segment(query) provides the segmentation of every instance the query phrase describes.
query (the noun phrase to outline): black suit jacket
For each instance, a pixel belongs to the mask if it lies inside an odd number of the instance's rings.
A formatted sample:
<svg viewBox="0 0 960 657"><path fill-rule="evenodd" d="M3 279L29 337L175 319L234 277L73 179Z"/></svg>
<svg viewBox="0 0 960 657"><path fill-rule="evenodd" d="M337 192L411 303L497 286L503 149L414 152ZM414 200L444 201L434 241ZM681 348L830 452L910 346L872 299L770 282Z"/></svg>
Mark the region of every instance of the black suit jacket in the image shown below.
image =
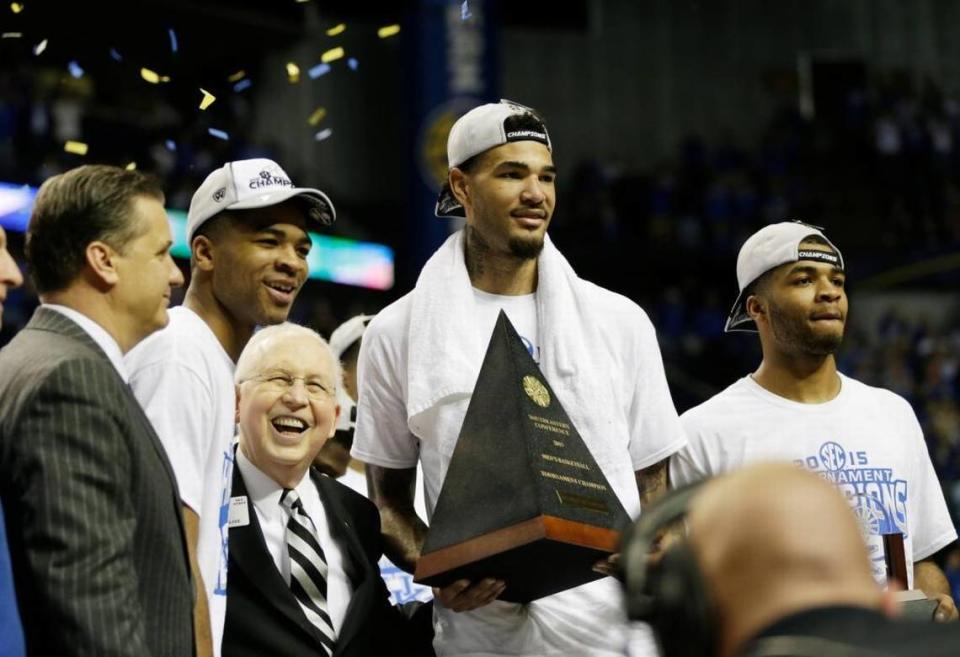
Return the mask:
<svg viewBox="0 0 960 657"><path fill-rule="evenodd" d="M370 501L349 488L311 468L310 475L319 492L327 517L331 533L344 552L345 563L354 588L345 619L337 639L334 657L370 657L413 654L412 634L408 625L389 601L389 594L381 577L377 562L382 554L379 513ZM229 561L227 581L227 608L222 653L223 657L273 657L316 656L322 654L319 641L267 550L253 503L249 507L249 525L229 528ZM247 489L239 468L235 463L231 497L247 496Z"/></svg>
<svg viewBox="0 0 960 657"><path fill-rule="evenodd" d="M0 353L0 486L18 602L30 655L109 655L189 657L193 653L192 589L179 498L174 476L162 447L142 409L103 351L76 323L56 311L40 307L24 329Z"/></svg>

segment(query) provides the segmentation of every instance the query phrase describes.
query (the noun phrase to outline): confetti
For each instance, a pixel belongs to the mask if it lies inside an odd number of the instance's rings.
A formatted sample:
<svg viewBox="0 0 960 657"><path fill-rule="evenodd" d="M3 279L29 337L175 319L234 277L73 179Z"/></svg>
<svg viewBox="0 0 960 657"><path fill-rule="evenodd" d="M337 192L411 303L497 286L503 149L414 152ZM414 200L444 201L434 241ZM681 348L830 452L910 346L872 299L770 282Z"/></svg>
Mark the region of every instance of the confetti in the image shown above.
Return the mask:
<svg viewBox="0 0 960 657"><path fill-rule="evenodd" d="M249 79L244 79L239 81L235 84L233 88L235 92L240 92L252 86L252 81Z"/></svg>
<svg viewBox="0 0 960 657"><path fill-rule="evenodd" d="M82 78L84 74L84 70L75 60L71 60L67 65L71 76L76 79Z"/></svg>
<svg viewBox="0 0 960 657"><path fill-rule="evenodd" d="M4 32L0 37L4 39L13 38L21 38L23 33L17 32Z"/></svg>
<svg viewBox="0 0 960 657"><path fill-rule="evenodd" d="M208 129L208 133L212 136L222 140L229 140L229 135L224 131L212 127Z"/></svg>
<svg viewBox="0 0 960 657"><path fill-rule="evenodd" d="M38 56L44 52L48 44L48 40L45 39L33 47L33 54Z"/></svg>
<svg viewBox="0 0 960 657"><path fill-rule="evenodd" d="M136 170L137 166L136 162L134 161L130 161L125 167L125 169L129 171Z"/></svg>
<svg viewBox="0 0 960 657"><path fill-rule="evenodd" d="M23 4L14 2L10 4L10 6L11 11L15 14L19 14L23 9L24 8Z"/></svg>
<svg viewBox="0 0 960 657"><path fill-rule="evenodd" d="M321 59L322 63L329 63L338 59L342 58L344 55L344 49L341 47L337 47L332 49L328 50L322 54Z"/></svg>
<svg viewBox="0 0 960 657"><path fill-rule="evenodd" d="M322 141L328 138L332 135L332 129L328 128L323 130L316 133L314 137L315 141Z"/></svg>
<svg viewBox="0 0 960 657"><path fill-rule="evenodd" d="M461 20L465 21L473 17L469 8L468 0L464 0L461 6Z"/></svg>
<svg viewBox="0 0 960 657"><path fill-rule="evenodd" d="M299 82L300 75L300 71L299 67L296 63L292 62L288 62L286 65L286 70L288 78L290 83L295 83Z"/></svg>
<svg viewBox="0 0 960 657"><path fill-rule="evenodd" d="M356 71L358 68L359 64L357 59L352 57L347 60L347 66L352 70Z"/></svg>
<svg viewBox="0 0 960 657"><path fill-rule="evenodd" d="M178 42L176 34L173 28L168 28L168 33L170 41L171 49L172 53L178 53Z"/></svg>
<svg viewBox="0 0 960 657"><path fill-rule="evenodd" d="M168 150L172 152L176 152L177 148L175 141L171 139L167 139L165 142L165 146Z"/></svg>
<svg viewBox="0 0 960 657"><path fill-rule="evenodd" d="M76 141L66 141L64 145L64 151L70 153L85 156L88 151L88 144Z"/></svg>
<svg viewBox="0 0 960 657"><path fill-rule="evenodd" d="M325 108L321 106L315 109L308 119L308 123L312 126L316 126L326 115L327 112Z"/></svg>
<svg viewBox="0 0 960 657"><path fill-rule="evenodd" d="M160 81L160 76L155 72L149 69L145 68L140 68L140 74L143 79L149 83L154 84L158 84Z"/></svg>
<svg viewBox="0 0 960 657"><path fill-rule="evenodd" d="M122 56L115 48L111 48L110 51L110 55L115 61L119 62L123 60Z"/></svg>
<svg viewBox="0 0 960 657"><path fill-rule="evenodd" d="M327 30L326 33L330 37L338 35L342 33L346 30L346 23L341 23Z"/></svg>
<svg viewBox="0 0 960 657"><path fill-rule="evenodd" d="M201 110L206 110L217 98L202 88L199 89L203 95L203 97L200 103L199 108Z"/></svg>
<svg viewBox="0 0 960 657"><path fill-rule="evenodd" d="M400 24L394 24L379 28L377 32L379 38L383 39L398 34L400 31Z"/></svg>
<svg viewBox="0 0 960 657"><path fill-rule="evenodd" d="M239 70L228 77L229 82L233 83L237 82L242 79L246 76L245 70Z"/></svg>
<svg viewBox="0 0 960 657"><path fill-rule="evenodd" d="M311 79L316 79L329 72L331 69L330 65L325 63L321 63L313 67L308 70L308 74Z"/></svg>

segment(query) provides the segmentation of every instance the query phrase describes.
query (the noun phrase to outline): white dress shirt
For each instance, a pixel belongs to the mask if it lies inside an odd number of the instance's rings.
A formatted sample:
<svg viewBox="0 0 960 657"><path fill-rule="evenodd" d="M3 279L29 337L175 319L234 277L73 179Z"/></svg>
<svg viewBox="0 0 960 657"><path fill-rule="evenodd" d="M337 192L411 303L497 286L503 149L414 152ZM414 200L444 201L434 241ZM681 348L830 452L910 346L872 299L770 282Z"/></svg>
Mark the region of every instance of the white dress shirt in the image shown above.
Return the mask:
<svg viewBox="0 0 960 657"><path fill-rule="evenodd" d="M241 449L237 449L236 460L248 492L249 500L253 505L270 555L288 586L290 581L290 562L286 547L286 528L290 515L280 503L283 488L251 463ZM308 472L295 488L306 512L316 527L318 540L328 565L327 584L327 598L328 612L335 631L339 635L349 604L353 589L345 568L344 557L345 551L331 535L327 517L318 491Z"/></svg>
<svg viewBox="0 0 960 657"><path fill-rule="evenodd" d="M114 338L101 326L93 320L75 309L57 304L42 304L42 307L58 312L79 325L104 352L124 382L128 383L128 374L123 362L123 354L120 347Z"/></svg>

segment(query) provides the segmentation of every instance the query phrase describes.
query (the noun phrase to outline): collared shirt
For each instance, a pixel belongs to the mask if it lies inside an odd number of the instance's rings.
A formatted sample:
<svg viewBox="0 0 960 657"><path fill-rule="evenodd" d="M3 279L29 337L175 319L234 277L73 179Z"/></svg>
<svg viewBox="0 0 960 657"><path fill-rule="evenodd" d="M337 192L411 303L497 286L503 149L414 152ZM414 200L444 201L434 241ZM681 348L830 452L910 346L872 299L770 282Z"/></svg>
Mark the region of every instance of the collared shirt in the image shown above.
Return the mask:
<svg viewBox="0 0 960 657"><path fill-rule="evenodd" d="M255 509L268 551L288 586L290 581L290 562L286 547L286 528L290 515L279 502L284 488L258 469L239 448L236 453L236 467L240 468L249 497ZM335 631L339 634L349 604L353 589L345 568L345 551L331 535L326 513L318 491L308 471L295 488L306 512L316 527L318 539L328 565L327 586L328 611Z"/></svg>
<svg viewBox="0 0 960 657"><path fill-rule="evenodd" d="M42 307L58 312L79 325L104 352L124 382L128 382L128 374L123 362L123 353L118 343L105 329L89 317L74 309L63 305L55 304L42 304Z"/></svg>

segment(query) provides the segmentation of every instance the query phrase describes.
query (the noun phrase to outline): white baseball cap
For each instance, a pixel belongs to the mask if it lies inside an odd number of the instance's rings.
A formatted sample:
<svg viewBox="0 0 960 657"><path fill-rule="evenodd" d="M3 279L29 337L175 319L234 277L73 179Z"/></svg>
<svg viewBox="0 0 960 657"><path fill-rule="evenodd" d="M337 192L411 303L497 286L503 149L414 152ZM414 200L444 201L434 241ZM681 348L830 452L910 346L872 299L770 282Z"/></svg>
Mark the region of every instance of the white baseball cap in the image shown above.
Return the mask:
<svg viewBox="0 0 960 657"><path fill-rule="evenodd" d="M503 99L499 102L481 105L472 109L457 120L451 128L447 142L448 167L453 169L473 157L489 149L509 142L531 140L543 143L552 153L552 147L548 132L534 109ZM448 183L445 183L438 197L434 215L440 217L465 217L465 211L451 191ZM510 116L530 114L540 122L539 129L506 130L505 122Z"/></svg>
<svg viewBox="0 0 960 657"><path fill-rule="evenodd" d="M740 331L757 332L755 323L746 311L745 302L751 291L750 286L765 273L784 264L805 260L824 262L834 265L843 270L845 265L839 249L823 235L822 228L797 221L791 221L768 225L758 231L746 240L739 252L736 270L740 292L729 314L725 327L725 332ZM813 235L822 239L833 249L833 253L817 250L800 250L800 244Z"/></svg>
<svg viewBox="0 0 960 657"><path fill-rule="evenodd" d="M329 344L335 356L340 359L343 355L356 341L360 339L365 331L367 326L374 315L368 315L362 314L353 317L342 324L333 331L330 336Z"/></svg>
<svg viewBox="0 0 960 657"><path fill-rule="evenodd" d="M286 173L276 162L263 158L257 158L230 162L211 172L193 195L188 213L187 230L187 240L191 241L196 232L205 222L224 210L236 210L260 208L277 205L295 196L304 199L308 205L308 216L324 225L330 225L336 218L334 206L326 194L316 189L295 187Z"/></svg>

